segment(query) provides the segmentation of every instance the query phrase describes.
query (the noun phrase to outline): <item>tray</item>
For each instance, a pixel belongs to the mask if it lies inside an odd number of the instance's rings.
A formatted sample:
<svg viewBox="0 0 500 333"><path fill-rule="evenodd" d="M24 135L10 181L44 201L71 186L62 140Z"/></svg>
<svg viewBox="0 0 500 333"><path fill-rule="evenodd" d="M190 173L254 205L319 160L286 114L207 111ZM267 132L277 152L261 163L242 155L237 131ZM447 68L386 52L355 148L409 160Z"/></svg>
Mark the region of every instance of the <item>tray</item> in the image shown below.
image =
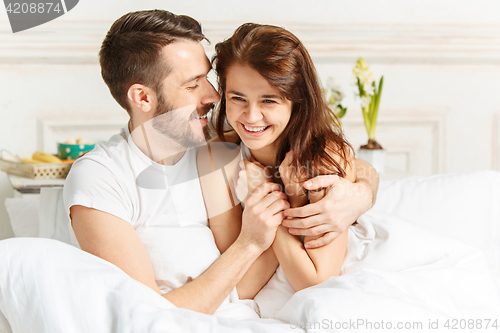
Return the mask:
<svg viewBox="0 0 500 333"><path fill-rule="evenodd" d="M50 163L28 164L20 162L15 162L11 160L7 160L0 155L0 170L10 174L18 175L24 177L35 179L43 179L66 178L67 175L71 167L71 163Z"/></svg>

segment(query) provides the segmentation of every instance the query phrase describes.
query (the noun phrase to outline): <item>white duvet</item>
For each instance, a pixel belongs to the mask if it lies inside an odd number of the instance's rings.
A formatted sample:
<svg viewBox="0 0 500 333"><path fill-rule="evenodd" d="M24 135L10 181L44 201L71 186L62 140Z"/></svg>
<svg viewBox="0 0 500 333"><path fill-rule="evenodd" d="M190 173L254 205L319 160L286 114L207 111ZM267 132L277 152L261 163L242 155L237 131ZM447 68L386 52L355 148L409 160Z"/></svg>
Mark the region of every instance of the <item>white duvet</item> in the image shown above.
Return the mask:
<svg viewBox="0 0 500 333"><path fill-rule="evenodd" d="M118 332L235 332L288 332L291 326L276 320L249 321L206 315L183 309L178 309L151 289L132 279L115 266L101 259L61 242L49 239L35 238L17 238L0 241L0 310L7 320L0 319L0 332L44 333L87 332L91 333ZM221 314L239 316L242 312L222 309Z"/></svg>
<svg viewBox="0 0 500 333"><path fill-rule="evenodd" d="M199 314L191 311L179 309L148 288L130 278L112 264L55 240L26 238L11 239L0 242L0 308L14 332L214 332L237 331L262 332L297 331L300 327L312 331L369 331L368 321L375 325L395 325L408 322L421 322L423 329L436 320L444 325L446 319L500 319L500 303L493 276L481 251L454 239L434 233L389 214L372 210L359 219L359 225L351 228L348 253L341 277L333 277L319 285L296 293L276 314L278 320L239 320ZM238 310L232 313L228 316L239 316Z"/></svg>
<svg viewBox="0 0 500 333"><path fill-rule="evenodd" d="M376 331L439 332L447 331L470 332L498 331L500 323L500 292L497 288L499 277L496 271L498 264L491 258L497 258L500 247L497 242L499 218L496 210L486 212L487 207L495 207L500 201L499 187L500 174L469 177L476 185L480 179L490 185L494 179L495 196L490 193L470 208L451 210L447 205L460 203L459 199L440 202L439 206L448 212L449 220L441 220L445 228L433 227L444 215L436 210L439 220L432 220L432 214L425 218L425 209L412 211L409 220L402 218L406 207L415 197L396 206L401 210L377 210L389 202L401 200L405 195L404 189L410 188L410 195L423 195L418 190L425 186L430 201L438 193L421 181L402 188L389 184L381 189L383 195L400 194L391 201L383 197L377 207L362 216L350 231L347 256L341 277L333 277L319 285L296 293L291 297L280 297L279 290L268 284L268 303L277 308L273 319L253 319L245 314L240 303L219 310L217 316L209 316L178 308L145 286L133 280L112 264L58 241L38 238L19 238L0 241L0 332L273 332L372 332ZM478 242L478 225L485 234L484 242ZM459 179L461 187L467 186L467 179Z"/></svg>
<svg viewBox="0 0 500 333"><path fill-rule="evenodd" d="M301 327L322 328L317 331L347 332L374 331L367 323L380 326L383 320L386 329L395 329L398 324L421 323L421 330L417 324L412 331L437 331L429 328L429 323L439 322L440 331L445 331L446 319L476 320L481 319L497 319L500 325L500 300L493 275L481 251L454 239L430 231L388 214L372 210L358 220L359 225L352 227L348 245L349 252L343 267L343 275L330 279L319 285L296 293L276 314L276 318L296 324Z"/></svg>

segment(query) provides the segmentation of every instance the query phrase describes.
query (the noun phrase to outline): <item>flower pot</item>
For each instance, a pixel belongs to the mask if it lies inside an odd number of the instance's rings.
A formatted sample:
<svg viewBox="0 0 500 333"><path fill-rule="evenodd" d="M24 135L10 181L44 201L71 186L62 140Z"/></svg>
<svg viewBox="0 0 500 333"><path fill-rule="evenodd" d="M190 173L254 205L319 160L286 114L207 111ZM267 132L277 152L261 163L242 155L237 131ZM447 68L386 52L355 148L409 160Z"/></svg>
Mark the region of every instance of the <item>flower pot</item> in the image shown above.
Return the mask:
<svg viewBox="0 0 500 333"><path fill-rule="evenodd" d="M361 159L371 164L375 169L380 176L384 173L386 149L370 149L360 148L357 152L356 157Z"/></svg>

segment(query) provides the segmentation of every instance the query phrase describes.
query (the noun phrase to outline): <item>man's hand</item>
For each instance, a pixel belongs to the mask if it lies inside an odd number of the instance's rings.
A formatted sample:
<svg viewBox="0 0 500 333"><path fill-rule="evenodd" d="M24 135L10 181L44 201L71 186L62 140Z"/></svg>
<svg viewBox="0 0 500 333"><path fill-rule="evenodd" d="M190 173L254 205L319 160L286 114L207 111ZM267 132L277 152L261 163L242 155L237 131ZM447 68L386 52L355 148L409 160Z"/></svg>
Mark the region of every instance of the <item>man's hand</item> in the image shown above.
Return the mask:
<svg viewBox="0 0 500 333"><path fill-rule="evenodd" d="M283 226L290 228L289 232L294 235L315 236L324 234L324 236L310 241L305 244L305 248L316 248L328 244L355 222L358 217L372 207L373 203L373 190L367 182L359 182L353 183L336 175L327 175L323 176L319 176L305 182L303 186L308 190L318 190L325 187L325 194L324 198L317 202L302 207L285 210L284 215L293 219L284 219Z"/></svg>
<svg viewBox="0 0 500 333"><path fill-rule="evenodd" d="M274 240L278 226L281 225L284 218L284 210L290 208L286 195L280 191L279 185L269 182L265 182L254 190L246 200L245 206L242 217L242 227L238 240L245 243L250 243L254 245L261 251L265 251L270 247Z"/></svg>

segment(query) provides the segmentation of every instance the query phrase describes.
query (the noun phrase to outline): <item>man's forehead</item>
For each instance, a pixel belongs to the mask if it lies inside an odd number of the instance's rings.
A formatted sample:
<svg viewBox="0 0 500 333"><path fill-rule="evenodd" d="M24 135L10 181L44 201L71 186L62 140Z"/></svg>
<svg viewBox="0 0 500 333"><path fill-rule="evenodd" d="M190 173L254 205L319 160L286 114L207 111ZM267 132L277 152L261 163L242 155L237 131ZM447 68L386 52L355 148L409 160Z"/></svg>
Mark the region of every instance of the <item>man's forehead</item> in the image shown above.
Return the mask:
<svg viewBox="0 0 500 333"><path fill-rule="evenodd" d="M203 45L199 42L185 40L178 40L164 47L162 51L162 56L169 69L169 75L166 77L171 77L179 80L183 83L190 78L194 78L201 75L205 75L210 71L211 67L210 63L204 51Z"/></svg>

